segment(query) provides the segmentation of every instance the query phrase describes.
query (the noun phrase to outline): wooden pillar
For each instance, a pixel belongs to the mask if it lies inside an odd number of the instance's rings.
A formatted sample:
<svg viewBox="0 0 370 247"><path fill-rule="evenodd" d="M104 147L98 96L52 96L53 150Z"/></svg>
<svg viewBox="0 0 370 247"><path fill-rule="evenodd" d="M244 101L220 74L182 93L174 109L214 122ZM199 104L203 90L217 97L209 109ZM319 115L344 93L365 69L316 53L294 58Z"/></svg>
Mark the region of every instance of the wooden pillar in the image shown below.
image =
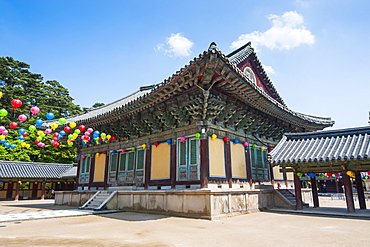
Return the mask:
<svg viewBox="0 0 370 247"><path fill-rule="evenodd" d="M340 193L338 182L338 181L336 178L335 180L336 192L339 193Z"/></svg>
<svg viewBox="0 0 370 247"><path fill-rule="evenodd" d="M177 174L177 142L175 141L173 142L172 142L170 154L171 154L170 163L170 172L171 188L174 189L176 188Z"/></svg>
<svg viewBox="0 0 370 247"><path fill-rule="evenodd" d="M43 181L41 184L41 190L42 188L41 195L41 200L44 200L45 198L45 184Z"/></svg>
<svg viewBox="0 0 370 247"><path fill-rule="evenodd" d="M150 146L144 151L146 152L145 156L144 175L144 188L147 189L149 188L150 179L151 175L151 148ZM118 169L117 170L118 172Z"/></svg>
<svg viewBox="0 0 370 247"><path fill-rule="evenodd" d="M8 183L7 192L6 199L9 200L12 198L13 194L13 186L14 186L13 182L8 182L7 185Z"/></svg>
<svg viewBox="0 0 370 247"><path fill-rule="evenodd" d="M355 212L354 201L353 196L352 185L350 179L350 177L346 174L345 170L343 173L342 171L342 176L344 187L345 196L346 200L347 210L349 212Z"/></svg>
<svg viewBox="0 0 370 247"><path fill-rule="evenodd" d="M366 209L366 205L364 191L362 184L361 172L356 172L355 175L355 180L357 191L359 202L360 209Z"/></svg>
<svg viewBox="0 0 370 247"><path fill-rule="evenodd" d="M282 176L283 174L283 177L284 183L287 189L288 189L288 185L287 176L286 172L283 172Z"/></svg>
<svg viewBox="0 0 370 247"><path fill-rule="evenodd" d="M89 182L88 187L90 190L93 185L93 182L95 170L95 165L96 157L95 153L93 153L91 159L90 163L89 178Z"/></svg>
<svg viewBox="0 0 370 247"><path fill-rule="evenodd" d="M251 188L253 183L252 172L252 166L251 162L250 149L247 147L245 147L245 154L246 164L247 174L247 178L250 186Z"/></svg>
<svg viewBox="0 0 370 247"><path fill-rule="evenodd" d="M314 208L319 207L319 202L318 193L316 177L311 177L311 183L312 193Z"/></svg>
<svg viewBox="0 0 370 247"><path fill-rule="evenodd" d="M273 166L272 168L271 164L269 164L270 177L270 181L273 186L274 186L274 179Z"/></svg>
<svg viewBox="0 0 370 247"><path fill-rule="evenodd" d="M302 198L301 189L301 182L299 177L298 177L296 172L294 172L294 185L295 191L296 205L296 209L298 210L302 210L303 208Z"/></svg>
<svg viewBox="0 0 370 247"><path fill-rule="evenodd" d="M77 167L76 181L76 185L77 187L83 184L80 183L81 165L82 161L81 155L79 160L78 158Z"/></svg>
<svg viewBox="0 0 370 247"><path fill-rule="evenodd" d="M108 151L104 151L106 152L105 155L105 164L104 181L104 189L107 189L108 188L108 184L110 172L110 154L111 154L109 150Z"/></svg>
<svg viewBox="0 0 370 247"><path fill-rule="evenodd" d="M21 183L17 182L16 187L16 192L14 200L17 201L19 200L20 188L20 184Z"/></svg>
<svg viewBox="0 0 370 247"><path fill-rule="evenodd" d="M201 139L200 142L200 182L201 188L208 188L209 167L209 143L208 138L204 139Z"/></svg>
<svg viewBox="0 0 370 247"><path fill-rule="evenodd" d="M231 161L231 157L230 142L228 141L229 142L225 142L224 148L225 154L226 177L228 182L229 188L232 188L232 176Z"/></svg>
<svg viewBox="0 0 370 247"><path fill-rule="evenodd" d="M33 199L37 198L38 186L38 182L33 182L32 185L32 196L31 198Z"/></svg>

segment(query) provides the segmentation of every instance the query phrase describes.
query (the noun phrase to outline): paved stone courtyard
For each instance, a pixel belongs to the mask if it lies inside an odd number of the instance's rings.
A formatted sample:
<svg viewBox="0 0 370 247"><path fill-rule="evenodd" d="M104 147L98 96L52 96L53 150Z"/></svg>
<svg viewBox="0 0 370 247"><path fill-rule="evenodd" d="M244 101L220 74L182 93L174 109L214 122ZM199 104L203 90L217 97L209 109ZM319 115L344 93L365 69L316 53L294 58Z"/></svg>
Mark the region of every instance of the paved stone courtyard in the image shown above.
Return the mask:
<svg viewBox="0 0 370 247"><path fill-rule="evenodd" d="M340 216L302 215L274 212L262 212L211 221L205 220L126 212L119 213L66 217L19 221L0 222L0 246L315 246L369 246L367 235L370 229L369 217L356 219ZM53 206L52 201L23 201L15 202L9 201L0 203L0 214L43 212L58 210L68 210L72 208ZM319 199L323 207L332 204L337 206L343 202L331 200L330 198Z"/></svg>

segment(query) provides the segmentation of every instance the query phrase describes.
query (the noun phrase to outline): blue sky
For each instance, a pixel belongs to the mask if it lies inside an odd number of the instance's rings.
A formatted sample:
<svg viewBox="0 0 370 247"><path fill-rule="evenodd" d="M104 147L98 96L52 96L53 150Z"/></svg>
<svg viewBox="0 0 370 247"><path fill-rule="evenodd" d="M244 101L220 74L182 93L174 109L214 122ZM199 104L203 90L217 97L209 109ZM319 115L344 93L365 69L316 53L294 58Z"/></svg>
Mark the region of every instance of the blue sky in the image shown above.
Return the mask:
<svg viewBox="0 0 370 247"><path fill-rule="evenodd" d="M214 41L223 53L228 54L238 45L244 43L249 39L257 50L257 55L269 74L271 80L289 108L296 111L317 116L331 116L336 122L333 128L343 128L368 125L369 108L370 74L370 31L370 2L353 0L331 1L320 0L264 1L189 0L185 1L131 1L119 0L115 1L79 0L74 1L50 0L44 1L0 0L0 56L10 56L31 65L31 72L43 74L45 80L56 80L68 88L77 105L89 107L98 102L109 103L134 92L141 86L161 82L185 65L194 57L208 48L209 44Z"/></svg>

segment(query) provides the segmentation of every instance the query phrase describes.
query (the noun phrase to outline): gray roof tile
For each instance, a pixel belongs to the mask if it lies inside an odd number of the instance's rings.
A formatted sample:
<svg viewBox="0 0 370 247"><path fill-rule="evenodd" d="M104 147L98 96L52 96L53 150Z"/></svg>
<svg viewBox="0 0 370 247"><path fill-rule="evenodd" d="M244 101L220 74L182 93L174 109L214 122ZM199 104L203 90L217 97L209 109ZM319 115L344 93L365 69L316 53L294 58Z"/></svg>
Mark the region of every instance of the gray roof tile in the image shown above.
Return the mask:
<svg viewBox="0 0 370 247"><path fill-rule="evenodd" d="M60 178L66 173L73 169L73 164L64 164L42 163L27 162L15 161L0 161L0 178Z"/></svg>
<svg viewBox="0 0 370 247"><path fill-rule="evenodd" d="M322 131L306 133L288 133L284 135L282 139L270 154L272 158L271 160L272 164L286 164L308 162L339 161L347 160L368 159L370 152L370 126L353 128L337 130Z"/></svg>

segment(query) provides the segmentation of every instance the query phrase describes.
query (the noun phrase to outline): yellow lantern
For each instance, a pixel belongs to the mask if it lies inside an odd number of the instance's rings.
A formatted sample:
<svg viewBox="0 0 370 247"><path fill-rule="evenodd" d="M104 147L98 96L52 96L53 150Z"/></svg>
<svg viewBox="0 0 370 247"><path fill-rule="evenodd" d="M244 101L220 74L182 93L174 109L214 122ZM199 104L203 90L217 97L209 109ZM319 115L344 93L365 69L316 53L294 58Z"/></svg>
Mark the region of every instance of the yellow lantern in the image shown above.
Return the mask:
<svg viewBox="0 0 370 247"><path fill-rule="evenodd" d="M212 140L214 140L218 137L217 136L216 134L212 134L211 137Z"/></svg>
<svg viewBox="0 0 370 247"><path fill-rule="evenodd" d="M53 122L50 126L52 130L56 130L54 129L58 128L58 124L54 123Z"/></svg>
<svg viewBox="0 0 370 247"><path fill-rule="evenodd" d="M262 150L260 151L264 151L265 149L265 147L263 146L259 148Z"/></svg>
<svg viewBox="0 0 370 247"><path fill-rule="evenodd" d="M147 145L146 144L142 144L141 146L144 150L145 149Z"/></svg>
<svg viewBox="0 0 370 247"><path fill-rule="evenodd" d="M69 124L70 128L75 128L76 127L76 123L74 122L70 122Z"/></svg>

